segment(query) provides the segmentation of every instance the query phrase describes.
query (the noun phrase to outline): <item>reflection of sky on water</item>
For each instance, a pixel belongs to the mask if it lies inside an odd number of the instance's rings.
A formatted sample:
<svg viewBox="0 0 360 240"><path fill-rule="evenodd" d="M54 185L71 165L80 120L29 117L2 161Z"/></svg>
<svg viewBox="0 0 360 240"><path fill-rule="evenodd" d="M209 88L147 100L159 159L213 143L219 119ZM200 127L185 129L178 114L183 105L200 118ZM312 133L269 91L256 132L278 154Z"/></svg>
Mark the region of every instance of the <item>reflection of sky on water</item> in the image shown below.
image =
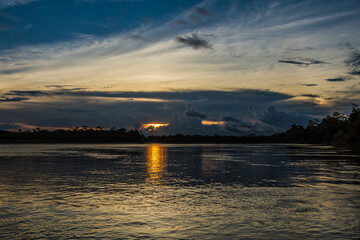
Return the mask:
<svg viewBox="0 0 360 240"><path fill-rule="evenodd" d="M225 172L225 161L220 159L222 158L218 155L214 154L211 147L207 147L205 145L202 149L202 154L201 156L202 160L201 164L202 168L202 173L205 175L211 175L224 174ZM227 156L223 156L225 160L229 158Z"/></svg>
<svg viewBox="0 0 360 240"><path fill-rule="evenodd" d="M186 239L260 238L272 237L281 238L351 238L360 234L358 226L360 200L359 177L360 168L359 157L330 149L312 148L297 145L153 145L69 145L65 146L29 145L18 145L19 156L15 157L14 146L0 145L0 236L11 239L46 238L81 238L87 236L91 238L129 238L140 237L157 238L161 237Z"/></svg>

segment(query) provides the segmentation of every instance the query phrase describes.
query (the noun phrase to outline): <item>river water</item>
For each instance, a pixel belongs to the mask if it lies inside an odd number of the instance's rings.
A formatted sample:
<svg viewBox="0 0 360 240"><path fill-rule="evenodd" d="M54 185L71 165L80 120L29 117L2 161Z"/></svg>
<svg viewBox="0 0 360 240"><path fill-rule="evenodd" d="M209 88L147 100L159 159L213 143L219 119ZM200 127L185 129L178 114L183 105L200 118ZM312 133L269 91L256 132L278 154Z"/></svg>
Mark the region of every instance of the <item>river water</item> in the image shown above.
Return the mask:
<svg viewBox="0 0 360 240"><path fill-rule="evenodd" d="M288 239L320 238L325 239L338 238L345 239L358 238L360 234L360 156L326 147L307 145L242 144L236 145L221 144L215 145L205 144L189 145L151 144L136 145L104 144L84 145L80 144L58 145L45 144L41 145L0 145L0 239L7 239L137 239L141 238L150 239Z"/></svg>

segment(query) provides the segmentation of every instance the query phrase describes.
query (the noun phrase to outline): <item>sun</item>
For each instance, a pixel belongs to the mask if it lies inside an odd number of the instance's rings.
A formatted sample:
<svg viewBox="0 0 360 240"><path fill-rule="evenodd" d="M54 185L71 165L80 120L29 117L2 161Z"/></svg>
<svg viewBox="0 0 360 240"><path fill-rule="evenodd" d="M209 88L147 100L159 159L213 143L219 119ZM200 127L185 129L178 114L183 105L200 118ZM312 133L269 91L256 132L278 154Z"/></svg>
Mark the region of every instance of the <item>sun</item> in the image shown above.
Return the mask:
<svg viewBox="0 0 360 240"><path fill-rule="evenodd" d="M150 131L150 129L155 130L159 129L160 127L164 127L169 125L170 124L162 123L147 123L149 124L144 124L141 126L145 129L149 129Z"/></svg>
<svg viewBox="0 0 360 240"><path fill-rule="evenodd" d="M203 120L200 122L204 125L222 125L225 123L222 121L213 121Z"/></svg>

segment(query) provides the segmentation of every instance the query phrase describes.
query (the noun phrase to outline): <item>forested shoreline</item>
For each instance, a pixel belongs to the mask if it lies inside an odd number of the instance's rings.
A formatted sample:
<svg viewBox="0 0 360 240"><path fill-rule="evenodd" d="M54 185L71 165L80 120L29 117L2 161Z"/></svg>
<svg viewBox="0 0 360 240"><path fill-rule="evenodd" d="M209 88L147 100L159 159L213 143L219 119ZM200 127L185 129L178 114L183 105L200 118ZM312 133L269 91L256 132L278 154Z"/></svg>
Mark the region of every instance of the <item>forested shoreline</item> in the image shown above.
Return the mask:
<svg viewBox="0 0 360 240"><path fill-rule="evenodd" d="M12 131L0 130L0 143L4 144L9 143L301 143L331 145L339 148L350 149L358 152L360 148L360 109L358 105L354 105L351 114L347 115L337 112L327 116L320 121L316 119L310 120L307 126L303 126L294 124L287 131L267 136L256 136L252 135L246 136L222 136L216 135L212 136L202 135L185 135L181 134L162 136L146 136L136 129L128 130L124 128L118 129L117 128L107 129L101 127L91 128L85 126L68 129L48 130L37 129L24 131L20 130L16 131Z"/></svg>

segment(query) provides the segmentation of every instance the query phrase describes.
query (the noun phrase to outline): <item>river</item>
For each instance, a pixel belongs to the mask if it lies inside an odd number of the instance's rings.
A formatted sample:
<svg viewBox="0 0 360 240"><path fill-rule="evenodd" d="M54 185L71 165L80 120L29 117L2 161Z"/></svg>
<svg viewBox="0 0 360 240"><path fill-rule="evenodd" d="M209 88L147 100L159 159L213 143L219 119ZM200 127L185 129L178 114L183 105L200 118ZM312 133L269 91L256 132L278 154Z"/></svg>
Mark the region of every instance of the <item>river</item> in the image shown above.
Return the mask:
<svg viewBox="0 0 360 240"><path fill-rule="evenodd" d="M191 145L169 144L79 144L59 145L49 144L25 145L0 145L0 239L140 239L275 239L336 238L347 239L360 237L360 156L347 151L340 151L333 148L311 145L261 144L199 144Z"/></svg>

